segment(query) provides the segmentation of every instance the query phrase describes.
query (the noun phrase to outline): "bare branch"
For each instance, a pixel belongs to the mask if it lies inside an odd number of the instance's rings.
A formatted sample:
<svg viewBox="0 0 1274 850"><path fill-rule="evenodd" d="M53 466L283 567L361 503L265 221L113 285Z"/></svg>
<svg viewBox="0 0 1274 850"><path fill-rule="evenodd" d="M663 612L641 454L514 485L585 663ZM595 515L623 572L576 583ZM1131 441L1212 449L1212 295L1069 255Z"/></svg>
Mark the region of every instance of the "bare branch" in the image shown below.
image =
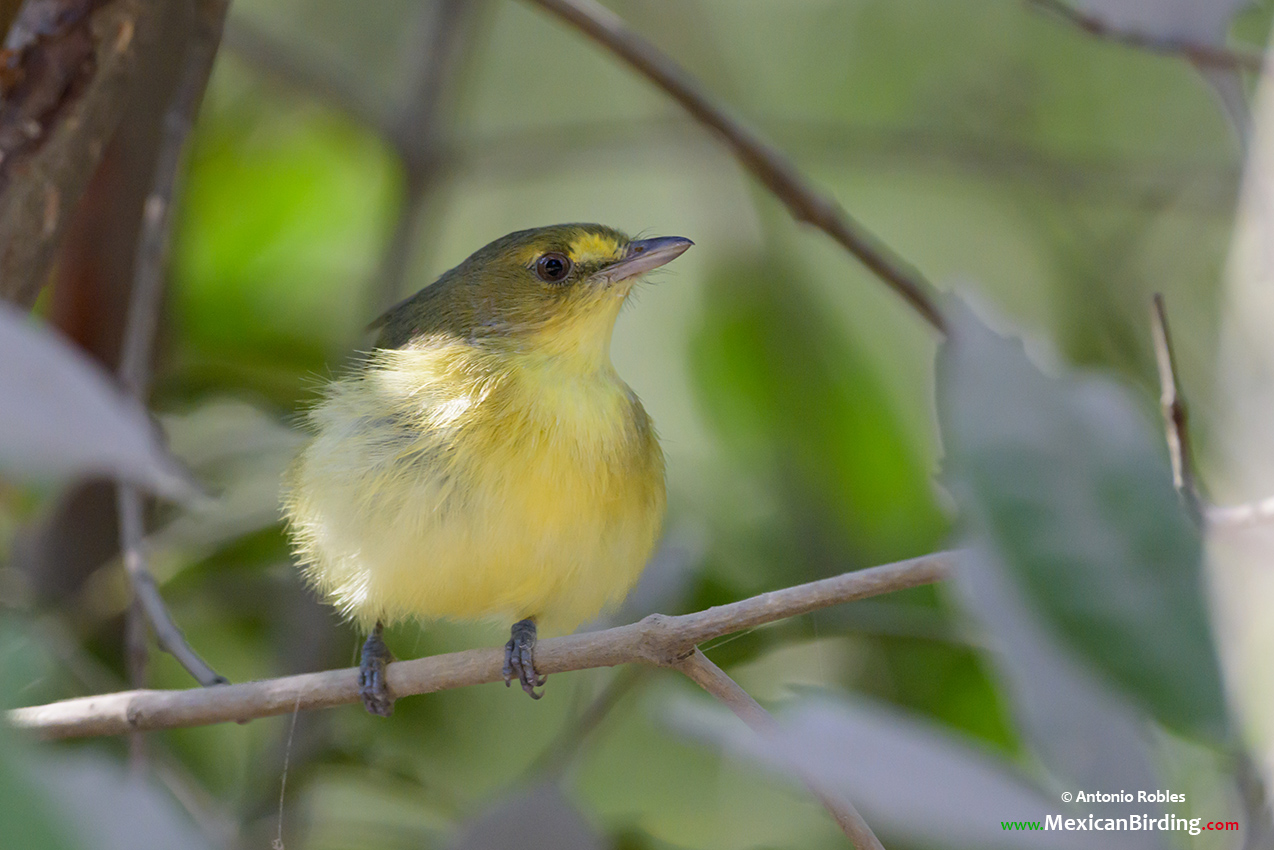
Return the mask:
<svg viewBox="0 0 1274 850"><path fill-rule="evenodd" d="M771 737L780 729L772 716L730 677L709 659L697 647L673 666L723 703L761 737ZM807 776L801 780L826 809L858 850L885 850L878 839L852 803L829 792Z"/></svg>
<svg viewBox="0 0 1274 850"><path fill-rule="evenodd" d="M215 59L229 0L198 0L196 20L173 101L164 117L164 126L152 190L145 203L119 373L122 385L137 398L144 401L150 381L150 361L161 307L171 233L172 210L183 153ZM144 530L141 493L131 485L119 483L117 493L121 546L135 601L129 610L128 653L134 684L144 676L145 632L133 619L143 613L153 629L160 647L171 654L204 686L227 682L194 652L174 622L147 567L143 549Z"/></svg>
<svg viewBox="0 0 1274 850"><path fill-rule="evenodd" d="M203 686L224 684L228 681L218 674L191 648L166 607L155 581L148 569L144 549L141 494L132 485L118 485L117 502L120 518L120 535L124 562L137 603L154 631L160 648L174 656L183 667ZM136 651L135 647L130 647L130 654Z"/></svg>
<svg viewBox="0 0 1274 850"><path fill-rule="evenodd" d="M1155 293L1152 300L1151 322L1161 390L1160 404L1165 426L1166 438L1173 470L1174 484L1191 515L1198 521L1203 517L1203 502L1198 491L1194 472L1188 424L1188 410L1179 389L1175 357L1162 294Z"/></svg>
<svg viewBox="0 0 1274 850"><path fill-rule="evenodd" d="M1240 528L1262 525L1274 521L1274 497L1233 506L1210 505L1199 492L1193 464L1187 407L1179 388L1176 361L1167 319L1165 303L1162 294L1156 293L1153 297L1151 316L1153 338L1161 388L1161 405L1175 486L1195 520L1214 528Z"/></svg>
<svg viewBox="0 0 1274 850"><path fill-rule="evenodd" d="M1185 58L1198 67L1259 72L1265 68L1265 57L1263 52L1157 38L1148 34L1125 31L1112 27L1099 17L1080 11L1062 0L1026 0L1030 5L1058 16L1086 33L1102 39L1152 52Z"/></svg>
<svg viewBox="0 0 1274 850"><path fill-rule="evenodd" d="M707 640L839 604L944 580L953 570L957 552L940 552L909 560L849 573L752 597L738 602L680 616L651 615L637 623L601 631L542 640L536 647L536 667L547 674L637 662L659 666L675 666L697 645ZM358 702L358 669L349 668L214 688L173 691L142 690L73 699L47 705L17 709L8 713L9 722L47 739L126 734L132 731L186 727L233 721L238 722L292 712ZM490 647L393 663L387 667L388 686L396 698L479 684L503 681L504 650Z"/></svg>
<svg viewBox="0 0 1274 850"><path fill-rule="evenodd" d="M853 219L830 198L815 190L790 160L709 96L690 75L612 12L593 0L530 0L542 8L569 23L663 89L701 123L714 130L735 155L741 164L784 203L794 218L823 230L894 290L933 327L941 331L945 327L934 287L917 271L887 249L878 239Z"/></svg>

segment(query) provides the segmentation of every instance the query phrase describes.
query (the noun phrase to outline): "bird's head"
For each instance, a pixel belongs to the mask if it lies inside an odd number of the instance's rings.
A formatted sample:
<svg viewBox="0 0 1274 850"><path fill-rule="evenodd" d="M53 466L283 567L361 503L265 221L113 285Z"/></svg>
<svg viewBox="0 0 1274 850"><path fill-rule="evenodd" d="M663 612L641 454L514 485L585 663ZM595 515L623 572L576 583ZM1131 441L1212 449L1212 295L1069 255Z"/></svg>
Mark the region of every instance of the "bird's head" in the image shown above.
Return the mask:
<svg viewBox="0 0 1274 850"><path fill-rule="evenodd" d="M623 303L638 277L675 259L694 243L678 236L634 240L619 231L599 224L565 224L514 232L483 247L430 286L390 310L376 323L382 327L380 347L403 347L441 335L532 352L605 356L614 322Z"/></svg>

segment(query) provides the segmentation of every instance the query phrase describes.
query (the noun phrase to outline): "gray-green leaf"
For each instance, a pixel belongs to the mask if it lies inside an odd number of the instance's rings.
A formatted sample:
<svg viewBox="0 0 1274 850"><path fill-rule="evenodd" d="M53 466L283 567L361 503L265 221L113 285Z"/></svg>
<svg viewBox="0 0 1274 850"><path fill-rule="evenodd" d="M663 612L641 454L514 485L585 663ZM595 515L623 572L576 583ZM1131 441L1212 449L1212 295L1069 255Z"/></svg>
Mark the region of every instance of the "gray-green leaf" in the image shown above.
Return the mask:
<svg viewBox="0 0 1274 850"><path fill-rule="evenodd" d="M1219 670L1204 603L1200 538L1174 491L1162 438L1123 388L1100 377L1046 377L1028 359L1020 341L1003 338L983 325L961 301L949 299L950 334L938 357L939 412L948 459L947 474L959 501L1018 580L1030 604L1080 655L1135 697L1169 727L1210 737L1223 736L1228 723Z"/></svg>

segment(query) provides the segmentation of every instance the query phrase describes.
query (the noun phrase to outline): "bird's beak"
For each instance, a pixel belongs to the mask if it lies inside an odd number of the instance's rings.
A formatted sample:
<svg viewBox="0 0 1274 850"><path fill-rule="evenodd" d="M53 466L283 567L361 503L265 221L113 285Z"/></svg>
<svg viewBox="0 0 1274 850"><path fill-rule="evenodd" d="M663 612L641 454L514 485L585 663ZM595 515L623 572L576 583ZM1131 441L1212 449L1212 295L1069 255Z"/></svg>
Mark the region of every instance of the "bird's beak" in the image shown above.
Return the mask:
<svg viewBox="0 0 1274 850"><path fill-rule="evenodd" d="M617 261L592 275L592 280L601 283L613 283L634 278L666 264L682 254L694 244L691 240L681 237L659 237L631 242L623 259Z"/></svg>

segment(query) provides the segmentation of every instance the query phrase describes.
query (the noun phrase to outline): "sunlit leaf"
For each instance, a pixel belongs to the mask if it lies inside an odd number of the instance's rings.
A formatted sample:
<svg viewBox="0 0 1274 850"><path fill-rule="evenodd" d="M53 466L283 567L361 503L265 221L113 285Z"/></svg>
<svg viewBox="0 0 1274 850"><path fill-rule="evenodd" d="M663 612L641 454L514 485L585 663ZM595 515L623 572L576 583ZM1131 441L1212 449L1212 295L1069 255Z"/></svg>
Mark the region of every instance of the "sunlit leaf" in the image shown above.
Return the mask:
<svg viewBox="0 0 1274 850"><path fill-rule="evenodd" d="M90 752L54 755L42 752L34 762L40 782L54 798L64 802L60 809L83 841L83 846L97 850L169 850L180 847L184 850L212 850L212 844L180 809L176 801L144 778L130 776L127 767Z"/></svg>
<svg viewBox="0 0 1274 850"><path fill-rule="evenodd" d="M0 304L0 470L25 477L49 479L103 475L127 480L169 497L189 497L194 491L184 471L163 448L159 434L143 408L122 393L112 379L82 353L53 332L30 323L26 316L8 305Z"/></svg>
<svg viewBox="0 0 1274 850"><path fill-rule="evenodd" d="M938 375L939 407L951 483L968 515L983 527L989 544L1014 575L1032 608L1092 664L1112 678L1168 725L1198 734L1221 735L1227 727L1227 714L1203 596L1200 539L1174 491L1162 437L1121 387L1099 377L1045 377L1027 358L1020 341L1005 339L985 327L962 302L949 298L950 338L940 352Z"/></svg>

